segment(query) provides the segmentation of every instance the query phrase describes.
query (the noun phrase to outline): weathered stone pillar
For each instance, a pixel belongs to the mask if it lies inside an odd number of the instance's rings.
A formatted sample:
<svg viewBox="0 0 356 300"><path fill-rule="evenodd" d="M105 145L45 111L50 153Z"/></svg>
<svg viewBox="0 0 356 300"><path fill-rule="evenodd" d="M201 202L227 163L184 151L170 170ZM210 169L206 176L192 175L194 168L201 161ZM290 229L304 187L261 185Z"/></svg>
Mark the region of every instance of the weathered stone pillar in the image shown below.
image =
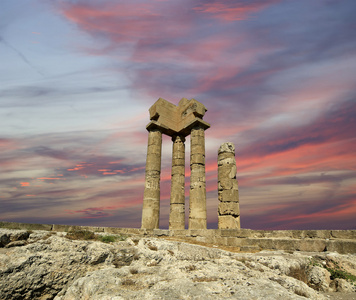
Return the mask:
<svg viewBox="0 0 356 300"><path fill-rule="evenodd" d="M162 132L158 129L150 129L148 139L147 158L146 162L145 185L142 214L142 229L154 229L159 228L160 195L160 184L161 162L162 136Z"/></svg>
<svg viewBox="0 0 356 300"><path fill-rule="evenodd" d="M185 229L185 143L184 145L185 139L183 136L173 136L172 139L173 143L172 158L172 166L171 189L170 208L169 225L169 229Z"/></svg>
<svg viewBox="0 0 356 300"><path fill-rule="evenodd" d="M205 163L205 135L204 128L198 124L192 128L191 133L191 143L190 166L191 170L190 183L190 196L189 219L189 229L207 229L206 195Z"/></svg>
<svg viewBox="0 0 356 300"><path fill-rule="evenodd" d="M218 212L218 229L240 229L240 216L239 205L238 184L236 177L237 169L236 171L235 148L232 143L225 143L220 146L218 153L218 197L219 201Z"/></svg>

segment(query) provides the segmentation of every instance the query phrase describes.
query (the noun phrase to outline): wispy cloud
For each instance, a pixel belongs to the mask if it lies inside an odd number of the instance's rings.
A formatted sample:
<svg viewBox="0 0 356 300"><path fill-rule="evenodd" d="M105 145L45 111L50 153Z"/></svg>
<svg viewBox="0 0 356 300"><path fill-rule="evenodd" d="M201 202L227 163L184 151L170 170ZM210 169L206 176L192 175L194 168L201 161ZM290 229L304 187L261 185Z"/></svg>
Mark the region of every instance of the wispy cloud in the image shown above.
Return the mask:
<svg viewBox="0 0 356 300"><path fill-rule="evenodd" d="M2 37L0 35L0 42L10 49L20 57L22 61L37 73L42 76L46 76L45 75L39 68L32 64L24 54L19 50L15 47L13 46Z"/></svg>
<svg viewBox="0 0 356 300"><path fill-rule="evenodd" d="M141 211L147 138L145 126L149 121L148 108L160 96L176 104L182 97L193 98L204 103L208 110L204 119L212 125L206 132L206 168L209 226L216 224L217 191L217 149L222 142L231 141L236 145L242 219L242 227L261 228L354 228L355 136L355 66L356 41L354 37L356 1L249 1L173 1L111 1L55 1L41 7L45 22L15 7L6 17L7 30L2 29L0 43L8 49L9 57L18 57L19 66L31 67L31 61L39 61L54 74L40 80L26 77L21 81L14 68L15 80L6 81L0 89L1 103L0 119L5 133L0 137L1 197L5 204L0 216L9 220L35 220L42 208L51 221L78 224L95 224L139 227ZM161 190L161 226L168 226L171 167L171 141L164 137ZM18 28L25 28L34 19L42 26L32 27L25 34L41 38L41 48L23 52L22 38L16 39ZM189 196L189 140L187 140L186 185L187 205ZM53 32L58 33L55 40L62 41L54 48L49 37ZM11 28L10 17L14 17L20 23ZM55 53L59 55L47 56L39 53Z"/></svg>
<svg viewBox="0 0 356 300"><path fill-rule="evenodd" d="M264 9L273 4L280 2L280 0L276 0L264 1L258 0L260 1L227 1L223 2L219 1L212 1L208 3L202 3L193 9L201 12L209 14L213 17L226 21L233 21L244 20L249 19L250 15Z"/></svg>

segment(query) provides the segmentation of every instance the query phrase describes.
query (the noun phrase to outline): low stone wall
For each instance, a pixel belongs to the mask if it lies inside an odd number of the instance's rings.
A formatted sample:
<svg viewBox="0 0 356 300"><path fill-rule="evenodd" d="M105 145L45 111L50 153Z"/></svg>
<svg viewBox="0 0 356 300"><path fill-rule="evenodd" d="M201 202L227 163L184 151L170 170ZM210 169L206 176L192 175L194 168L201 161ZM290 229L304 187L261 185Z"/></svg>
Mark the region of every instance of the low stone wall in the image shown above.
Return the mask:
<svg viewBox="0 0 356 300"><path fill-rule="evenodd" d="M167 234L171 236L181 237L185 236L185 238L200 242L230 247L239 247L241 251L279 250L292 251L308 251L317 252L328 251L342 253L356 253L356 230L279 230L271 231L242 229L238 230L218 229L216 230L212 229L210 230L200 231L186 230L186 232L173 232L171 231ZM157 235L167 235L166 231L161 233L157 231L153 233Z"/></svg>
<svg viewBox="0 0 356 300"><path fill-rule="evenodd" d="M356 230L265 230L237 229L217 229L195 230L169 230L157 229L149 230L145 229L129 228L102 227L84 226L58 225L34 224L7 222L0 222L0 227L14 229L37 230L42 230L64 232L75 230L87 230L111 234L145 235L150 236L173 237L182 240L216 245L221 246L238 248L242 251L276 250L295 251L306 251L317 252L328 251L342 253L356 253Z"/></svg>

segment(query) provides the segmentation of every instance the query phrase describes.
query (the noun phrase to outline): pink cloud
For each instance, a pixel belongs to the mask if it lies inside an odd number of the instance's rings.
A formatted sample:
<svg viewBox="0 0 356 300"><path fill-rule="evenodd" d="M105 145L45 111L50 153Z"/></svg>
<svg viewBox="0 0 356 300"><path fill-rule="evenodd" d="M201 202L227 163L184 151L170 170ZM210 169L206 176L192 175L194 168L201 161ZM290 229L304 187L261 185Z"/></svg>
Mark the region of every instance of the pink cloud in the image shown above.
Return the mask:
<svg viewBox="0 0 356 300"><path fill-rule="evenodd" d="M269 217L273 218L274 222L278 222L290 224L289 226L300 226L304 224L309 224L313 223L320 224L324 224L326 220L333 220L333 222L345 222L350 220L354 220L354 216L356 213L356 200L355 198L339 205L336 203L332 207L328 207L324 208L321 204L315 212L303 212L295 205L291 204L286 206L283 210L283 214L276 214L276 211L271 211L271 215ZM290 208L294 206L294 210Z"/></svg>
<svg viewBox="0 0 356 300"><path fill-rule="evenodd" d="M338 143L327 143L320 145L304 145L294 149L268 155L264 157L257 156L248 157L241 159L237 156L238 180L242 175L241 182L244 187L255 187L261 184L260 180L264 180L270 178L290 176L301 175L316 172L320 173L323 172L343 170L356 170L356 165L349 162L355 161L354 155L348 151L349 147L356 147L355 141L346 141ZM268 181L263 181L263 185L268 184ZM245 174L252 174L250 175L243 175Z"/></svg>
<svg viewBox="0 0 356 300"><path fill-rule="evenodd" d="M137 4L135 1L127 4L106 2L99 6L85 3L77 4L65 4L62 8L63 16L100 41L101 49L84 49L89 54L110 56L115 60L119 59L117 53L121 53L119 58L138 67L130 68L132 74L131 82L135 89L143 89L152 97L172 95L172 86L163 81L180 76L181 70L177 71L165 65L180 67L185 74L189 73L193 74L198 68L200 73L194 75L194 84L187 78L187 84L182 83L187 94L196 95L217 87L224 89L243 87L274 72L270 70L258 72L245 76L237 85L236 80L231 80L243 71L254 61L259 53L271 52L268 46L256 46L245 48L250 38L242 32L233 36L217 33L195 37L196 31L200 28L197 14L210 12L217 16L229 19L236 15L243 16L261 10L277 1L255 2L251 4L211 2L200 5L194 7L195 3L187 2L184 7L172 1L165 3L150 2ZM173 81L180 81L180 77ZM270 48L276 48L275 44ZM150 68L151 64L157 64Z"/></svg>
<svg viewBox="0 0 356 300"><path fill-rule="evenodd" d="M125 174L125 171L123 170L114 170L112 171L116 173L115 174L121 173L119 174ZM135 168L133 169L137 169L139 168ZM132 171L131 169L130 171Z"/></svg>
<svg viewBox="0 0 356 300"><path fill-rule="evenodd" d="M132 172L145 169L145 166L142 167L134 168L129 171Z"/></svg>
<svg viewBox="0 0 356 300"><path fill-rule="evenodd" d="M67 169L67 171L78 171L84 168L83 166L77 165L76 167Z"/></svg>
<svg viewBox="0 0 356 300"><path fill-rule="evenodd" d="M0 150L5 152L6 151L17 149L20 146L18 142L14 139L0 138Z"/></svg>
<svg viewBox="0 0 356 300"><path fill-rule="evenodd" d="M68 4L63 5L62 10L64 16L87 31L96 34L103 34L108 35L111 41L117 43L130 43L138 41L142 42L162 38L156 33L161 32L171 33L171 37L184 35L182 28L187 27L183 23L179 31L174 27L176 24L167 19L161 11L161 6L153 2L151 3L108 3L99 6L95 6L88 4ZM161 26L163 21L166 26Z"/></svg>
<svg viewBox="0 0 356 300"><path fill-rule="evenodd" d="M267 7L281 1L279 0L270 0L268 1L255 1L247 2L227 1L225 2L215 1L203 4L194 8L197 11L210 14L213 17L225 21L232 21L245 20L249 18L252 13L255 13L267 8Z"/></svg>
<svg viewBox="0 0 356 300"><path fill-rule="evenodd" d="M109 162L109 164L118 164L123 162L123 160L119 160L115 161Z"/></svg>

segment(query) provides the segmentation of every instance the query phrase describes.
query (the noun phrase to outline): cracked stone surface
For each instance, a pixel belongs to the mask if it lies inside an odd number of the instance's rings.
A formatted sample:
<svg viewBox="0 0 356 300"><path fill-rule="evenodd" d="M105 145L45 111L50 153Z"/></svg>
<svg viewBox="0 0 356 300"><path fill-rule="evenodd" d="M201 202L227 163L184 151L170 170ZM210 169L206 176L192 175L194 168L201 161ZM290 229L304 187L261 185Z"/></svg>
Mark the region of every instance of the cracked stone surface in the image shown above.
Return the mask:
<svg viewBox="0 0 356 300"><path fill-rule="evenodd" d="M345 280L330 280L324 267L314 266L309 262L313 261L320 265L337 264L356 276L356 258L354 254L298 252L288 253L281 251L264 251L256 253L238 253L226 251L215 247L207 247L160 238L132 236L125 240L107 244L97 241L70 240L65 237L66 233L60 233L41 231L29 232L18 230L0 229L0 240L5 241L0 249L0 299L54 299L58 300L81 299L307 299L355 299L356 290L353 284ZM8 248L4 247L17 239L25 242ZM300 280L290 276L291 274L301 276ZM312 283L318 290L311 288Z"/></svg>

